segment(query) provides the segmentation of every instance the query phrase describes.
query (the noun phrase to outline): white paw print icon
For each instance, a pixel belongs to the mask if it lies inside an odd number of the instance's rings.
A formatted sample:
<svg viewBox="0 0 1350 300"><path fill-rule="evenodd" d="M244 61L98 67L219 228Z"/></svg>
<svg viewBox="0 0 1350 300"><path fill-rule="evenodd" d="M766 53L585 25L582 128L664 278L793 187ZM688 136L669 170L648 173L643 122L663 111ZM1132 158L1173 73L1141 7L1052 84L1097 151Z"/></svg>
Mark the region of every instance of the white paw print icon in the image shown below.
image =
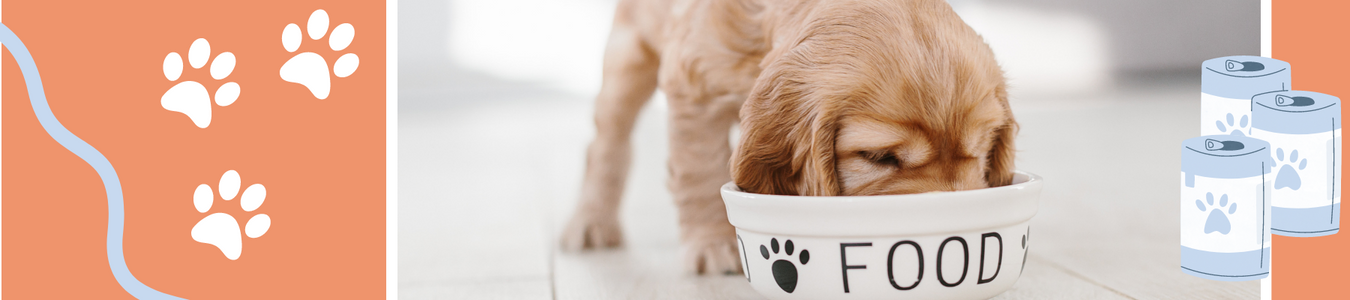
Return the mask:
<svg viewBox="0 0 1350 300"><path fill-rule="evenodd" d="M226 213L219 212L208 215L201 220L191 229L191 236L195 241L216 246L229 260L235 260L240 257L242 250L242 238L239 223L234 217ZM223 174L218 185L219 194L224 201L230 201L239 196L242 209L246 212L251 212L259 208L264 202L266 195L266 188L261 184L252 184L239 195L241 181L238 171L230 170ZM248 220L243 229L243 234L251 238L258 238L267 232L271 224L270 216L263 214L256 214ZM215 201L213 192L208 184L201 184L196 189L193 196L193 204L198 212L205 213L211 209Z"/></svg>
<svg viewBox="0 0 1350 300"><path fill-rule="evenodd" d="M161 98L161 106L167 110L186 114L197 127L202 128L208 127L212 120L211 95L203 84L195 81L182 81L170 88ZM188 51L187 59L190 66L194 69L199 69L205 66L210 58L211 51L209 43L205 38L198 38L191 45ZM211 77L216 80L223 80L231 74L236 64L235 55L230 52L224 52L217 55L211 63L210 72ZM239 83L227 82L218 87L214 93L215 104L221 106L228 106L236 101L240 93ZM176 52L170 52L166 57L163 63L163 73L169 81L178 81L184 70L182 56Z"/></svg>
<svg viewBox="0 0 1350 300"><path fill-rule="evenodd" d="M330 95L331 84L329 67L327 61L319 54L312 52L303 52L296 55L283 64L280 70L280 75L282 79L288 82L298 83L308 88L317 99L325 99ZM328 35L328 47L333 51L342 51L350 45L356 34L353 25L349 23L342 23L333 28L329 34L329 17L325 10L320 9L313 12L308 20L307 29L308 37L313 40L318 40ZM332 65L332 75L341 78L347 77L356 71L359 64L359 59L355 53L347 53L340 56ZM282 43L287 52L297 52L303 40L301 30L297 24L293 23L286 25L282 33Z"/></svg>

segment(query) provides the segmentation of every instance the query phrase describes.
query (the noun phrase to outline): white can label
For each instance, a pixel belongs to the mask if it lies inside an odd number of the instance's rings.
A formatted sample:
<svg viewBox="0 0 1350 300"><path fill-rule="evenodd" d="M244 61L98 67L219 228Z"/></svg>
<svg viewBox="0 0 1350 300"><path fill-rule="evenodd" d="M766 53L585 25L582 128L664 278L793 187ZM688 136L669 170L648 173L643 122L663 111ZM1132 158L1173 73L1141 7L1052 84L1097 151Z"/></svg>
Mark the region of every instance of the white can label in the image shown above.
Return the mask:
<svg viewBox="0 0 1350 300"><path fill-rule="evenodd" d="M1240 99L1226 98L1209 94L1201 93L1201 136L1212 135L1227 135L1239 130L1245 136L1250 136L1251 121L1251 99Z"/></svg>
<svg viewBox="0 0 1350 300"><path fill-rule="evenodd" d="M1182 246L1202 251L1224 253L1245 252L1270 247L1270 211L1269 200L1270 187L1269 174L1245 178L1223 179L1194 176L1194 187L1188 187L1185 183L1186 173L1181 173L1180 229Z"/></svg>
<svg viewBox="0 0 1350 300"><path fill-rule="evenodd" d="M1275 162L1271 175L1273 192L1271 200L1271 206L1286 208L1310 208L1330 206L1340 202L1340 175L1341 163L1339 144L1341 137L1341 130L1310 134L1287 134L1270 132L1259 129L1252 129L1254 137L1270 142L1272 147L1271 153Z"/></svg>

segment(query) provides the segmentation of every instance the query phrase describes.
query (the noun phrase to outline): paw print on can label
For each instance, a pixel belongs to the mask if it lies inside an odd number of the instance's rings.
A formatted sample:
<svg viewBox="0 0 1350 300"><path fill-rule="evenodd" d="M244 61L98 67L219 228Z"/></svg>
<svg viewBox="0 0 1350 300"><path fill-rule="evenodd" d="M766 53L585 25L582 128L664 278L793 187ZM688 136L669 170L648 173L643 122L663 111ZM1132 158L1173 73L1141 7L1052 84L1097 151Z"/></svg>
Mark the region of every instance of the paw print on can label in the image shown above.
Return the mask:
<svg viewBox="0 0 1350 300"><path fill-rule="evenodd" d="M1283 148L1276 148L1276 163L1282 165L1277 173L1273 188L1276 189L1288 188L1296 191L1302 187L1302 181L1299 172L1307 167L1307 158L1300 160L1299 154L1297 150L1293 150L1289 154L1288 160L1285 160L1285 153Z"/></svg>
<svg viewBox="0 0 1350 300"><path fill-rule="evenodd" d="M303 85L317 98L322 100L329 97L332 86L328 61L322 56L314 52L303 52L297 54L284 63L280 70L280 76L285 81ZM355 36L355 30L353 25L349 23L343 23L336 26L329 33L329 17L326 11L320 9L313 12L307 22L306 32L311 40L318 40L328 36L328 48L334 51L342 51L350 45ZM346 53L337 58L332 66L331 74L340 78L346 78L355 72L359 64L359 57L354 53ZM282 32L282 44L287 52L294 52L298 51L303 41L301 29L297 24L292 23L285 26Z"/></svg>
<svg viewBox="0 0 1350 300"><path fill-rule="evenodd" d="M772 273L777 284L784 292L791 293L795 290L798 278L798 271L796 265L788 259L778 259L772 263L771 268ZM774 255L780 254L780 248L777 238L771 238L769 246L761 245L760 250L761 254L766 260L771 258L770 249ZM782 249L786 256L792 256L794 251L794 243L790 240L785 240ZM810 255L808 250L802 249L798 255L800 263L803 266L809 262Z"/></svg>
<svg viewBox="0 0 1350 300"><path fill-rule="evenodd" d="M218 212L209 215L197 222L191 230L192 239L198 242L214 245L224 254L227 259L236 260L241 256L243 239L241 235L240 226L236 218L227 213ZM261 184L252 184L240 194L241 179L239 173L234 170L229 170L223 174L217 187L220 197L225 201L231 201L238 195L241 208L246 212L252 212L262 205L266 197L266 188ZM249 218L243 229L243 235L253 239L263 236L270 228L271 220L267 214L257 214ZM211 209L215 200L215 195L208 184L200 184L193 195L193 204L198 212L205 213Z"/></svg>
<svg viewBox="0 0 1350 300"><path fill-rule="evenodd" d="M1249 115L1241 115L1240 120L1239 118L1235 124L1235 117L1232 113L1228 113L1225 118L1227 127L1224 120L1216 120L1216 126L1219 131L1225 134L1229 134L1244 135L1248 133L1249 127Z"/></svg>
<svg viewBox="0 0 1350 300"><path fill-rule="evenodd" d="M166 110L183 113L189 117L193 124L200 128L207 128L212 120L212 111L211 102L214 97L216 105L224 107L234 103L238 99L241 90L239 84L232 81L224 83L217 88L213 97L205 85L195 81L181 81L165 92L161 99L161 106ZM187 60L191 69L199 69L205 66L210 61L209 75L216 80L225 80L233 71L237 63L235 55L230 52L223 52L217 55L214 60L210 59L211 49L208 41L204 38L198 38L189 47ZM163 71L165 78L171 81L178 81L184 71L183 56L176 52L170 52L163 61Z"/></svg>
<svg viewBox="0 0 1350 300"><path fill-rule="evenodd" d="M1237 209L1237 203L1233 202L1230 206L1228 194L1221 195L1217 206L1215 206L1215 200L1212 193L1206 193L1206 202L1201 202L1198 198L1195 202L1199 210L1203 212L1209 211L1203 232L1207 234L1213 232L1217 232L1222 235L1227 235L1231 230L1231 223L1228 216L1236 213Z"/></svg>

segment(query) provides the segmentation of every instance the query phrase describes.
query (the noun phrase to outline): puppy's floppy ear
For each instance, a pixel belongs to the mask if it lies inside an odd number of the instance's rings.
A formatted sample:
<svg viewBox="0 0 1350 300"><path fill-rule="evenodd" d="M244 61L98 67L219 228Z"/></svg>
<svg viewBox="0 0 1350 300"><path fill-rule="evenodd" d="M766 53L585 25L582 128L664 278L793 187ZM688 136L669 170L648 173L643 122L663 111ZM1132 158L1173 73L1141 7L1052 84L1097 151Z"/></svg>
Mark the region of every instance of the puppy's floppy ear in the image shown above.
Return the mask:
<svg viewBox="0 0 1350 300"><path fill-rule="evenodd" d="M1013 178L1015 151L1014 139L1017 134L1019 127L1013 116L1008 103L1006 89L1002 86L997 88L996 95L1006 117L1005 125L997 129L993 137L992 147L987 157L988 166L986 176L986 181L990 187L1004 186L1012 183Z"/></svg>
<svg viewBox="0 0 1350 300"><path fill-rule="evenodd" d="M821 96L813 93L808 81L803 78L804 68L792 59L784 59L771 64L762 71L740 112L742 135L740 144L733 156L731 166L733 180L742 190L753 193L789 195L830 196L839 194L840 190L836 172L834 147L840 101L822 101Z"/></svg>

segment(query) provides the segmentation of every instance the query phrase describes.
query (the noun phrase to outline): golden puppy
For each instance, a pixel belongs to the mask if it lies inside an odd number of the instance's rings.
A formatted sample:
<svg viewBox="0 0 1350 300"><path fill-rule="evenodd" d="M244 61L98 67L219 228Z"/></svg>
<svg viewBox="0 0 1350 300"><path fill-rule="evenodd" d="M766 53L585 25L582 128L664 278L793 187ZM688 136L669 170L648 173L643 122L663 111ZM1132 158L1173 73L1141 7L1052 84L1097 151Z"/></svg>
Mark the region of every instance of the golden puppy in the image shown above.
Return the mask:
<svg viewBox="0 0 1350 300"><path fill-rule="evenodd" d="M687 267L694 272L726 273L739 271L734 229L727 221L718 187L731 179L747 192L815 196L896 194L974 189L1011 183L1016 125L1008 106L1004 77L987 44L941 0L893 0L871 1L837 0L621 0L606 50L603 85L596 104L597 136L589 148L580 204L561 237L565 249L618 246L622 241L617 212L631 156L629 140L636 114L658 86L669 96L670 188L677 204ZM736 124L739 115L743 136L734 156L728 141L730 128Z"/></svg>

